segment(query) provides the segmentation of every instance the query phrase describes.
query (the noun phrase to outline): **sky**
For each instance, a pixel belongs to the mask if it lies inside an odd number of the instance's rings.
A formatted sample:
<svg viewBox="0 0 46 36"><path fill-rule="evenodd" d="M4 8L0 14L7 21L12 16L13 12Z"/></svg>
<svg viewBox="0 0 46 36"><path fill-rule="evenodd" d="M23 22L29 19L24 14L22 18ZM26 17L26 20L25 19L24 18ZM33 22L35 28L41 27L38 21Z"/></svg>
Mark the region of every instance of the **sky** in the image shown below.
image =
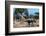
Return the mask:
<svg viewBox="0 0 46 36"><path fill-rule="evenodd" d="M36 15L33 13L38 12L39 12L39 9L37 8L28 8L28 14L31 15L29 14Z"/></svg>

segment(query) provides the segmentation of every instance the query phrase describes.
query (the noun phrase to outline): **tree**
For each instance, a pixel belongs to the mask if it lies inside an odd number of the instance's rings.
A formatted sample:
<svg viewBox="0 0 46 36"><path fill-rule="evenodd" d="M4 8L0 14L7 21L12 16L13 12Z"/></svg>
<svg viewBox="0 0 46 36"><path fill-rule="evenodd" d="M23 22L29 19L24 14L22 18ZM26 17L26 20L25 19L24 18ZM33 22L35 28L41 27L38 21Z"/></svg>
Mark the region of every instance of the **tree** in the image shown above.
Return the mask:
<svg viewBox="0 0 46 36"><path fill-rule="evenodd" d="M34 17L35 19L39 19L39 12L36 12Z"/></svg>
<svg viewBox="0 0 46 36"><path fill-rule="evenodd" d="M20 8L16 8L15 11L17 13L21 13L22 14L25 10L26 9Z"/></svg>
<svg viewBox="0 0 46 36"><path fill-rule="evenodd" d="M25 13L25 15L28 16L28 10L26 8Z"/></svg>
<svg viewBox="0 0 46 36"><path fill-rule="evenodd" d="M16 16L16 19L21 19L22 13L27 9L21 8L15 8L14 15L15 18Z"/></svg>

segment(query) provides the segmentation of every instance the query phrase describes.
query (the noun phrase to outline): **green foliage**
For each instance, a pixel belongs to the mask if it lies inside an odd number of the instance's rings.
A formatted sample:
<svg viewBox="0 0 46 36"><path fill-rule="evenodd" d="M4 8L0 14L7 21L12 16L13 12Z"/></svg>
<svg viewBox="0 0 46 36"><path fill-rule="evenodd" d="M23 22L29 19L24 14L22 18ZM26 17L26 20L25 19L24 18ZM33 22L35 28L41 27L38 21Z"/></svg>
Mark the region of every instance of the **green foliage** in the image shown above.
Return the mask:
<svg viewBox="0 0 46 36"><path fill-rule="evenodd" d="M39 16L39 12L34 13Z"/></svg>
<svg viewBox="0 0 46 36"><path fill-rule="evenodd" d="M20 8L16 8L15 11L17 13L21 13L21 14L27 9Z"/></svg>

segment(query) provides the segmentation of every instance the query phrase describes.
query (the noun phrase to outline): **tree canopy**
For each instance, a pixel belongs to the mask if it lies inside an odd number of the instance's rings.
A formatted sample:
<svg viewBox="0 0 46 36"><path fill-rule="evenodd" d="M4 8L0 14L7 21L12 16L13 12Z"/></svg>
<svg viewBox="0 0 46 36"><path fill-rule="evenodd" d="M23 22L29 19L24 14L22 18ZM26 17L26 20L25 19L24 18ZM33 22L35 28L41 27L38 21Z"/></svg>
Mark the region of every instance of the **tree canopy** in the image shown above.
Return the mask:
<svg viewBox="0 0 46 36"><path fill-rule="evenodd" d="M16 8L15 11L17 13L21 13L21 14L27 9L20 8Z"/></svg>
<svg viewBox="0 0 46 36"><path fill-rule="evenodd" d="M34 17L37 19L39 19L39 12L36 12Z"/></svg>

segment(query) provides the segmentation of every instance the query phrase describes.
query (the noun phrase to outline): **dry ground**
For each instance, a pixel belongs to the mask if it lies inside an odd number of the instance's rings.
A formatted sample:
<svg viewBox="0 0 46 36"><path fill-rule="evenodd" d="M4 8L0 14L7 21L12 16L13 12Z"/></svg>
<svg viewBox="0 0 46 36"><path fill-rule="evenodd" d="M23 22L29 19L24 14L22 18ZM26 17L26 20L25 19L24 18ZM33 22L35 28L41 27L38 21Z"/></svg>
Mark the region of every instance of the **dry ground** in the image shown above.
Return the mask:
<svg viewBox="0 0 46 36"><path fill-rule="evenodd" d="M13 25L15 29L16 27L19 28L19 27L29 27L28 23L27 22L25 22L23 20L18 22L16 20L14 21L14 25ZM30 23L30 27L38 27L39 26L39 20L36 20L36 23L34 21L33 24L34 26L32 26L32 23ZM24 19L25 20L25 19Z"/></svg>

